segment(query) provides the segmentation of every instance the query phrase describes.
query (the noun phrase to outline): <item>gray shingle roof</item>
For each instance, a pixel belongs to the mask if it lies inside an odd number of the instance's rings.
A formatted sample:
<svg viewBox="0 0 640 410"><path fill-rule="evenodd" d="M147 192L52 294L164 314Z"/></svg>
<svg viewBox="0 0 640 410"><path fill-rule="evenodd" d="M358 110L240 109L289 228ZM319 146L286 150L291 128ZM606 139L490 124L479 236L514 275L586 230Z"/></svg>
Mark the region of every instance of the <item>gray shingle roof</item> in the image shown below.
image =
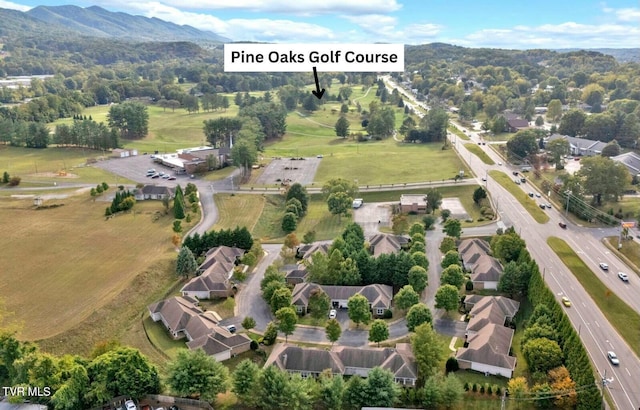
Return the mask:
<svg viewBox="0 0 640 410"><path fill-rule="evenodd" d="M211 291L222 291L230 289L229 279L235 266L236 258L244 254L244 250L234 247L221 246L213 248L207 252L205 260L198 269L201 274L193 278L186 284L182 287L181 291L200 291L204 292Z"/></svg>
<svg viewBox="0 0 640 410"><path fill-rule="evenodd" d="M175 332L184 330L192 316L204 313L200 308L196 306L197 302L195 299L188 297L177 296L149 305L148 308L151 314L159 313L162 317L169 328Z"/></svg>
<svg viewBox="0 0 640 410"><path fill-rule="evenodd" d="M404 244L408 243L408 239L401 236L380 233L374 235L370 237L368 241L371 249L374 256L378 256L381 254L389 254L398 252Z"/></svg>
<svg viewBox="0 0 640 410"><path fill-rule="evenodd" d="M471 267L472 272L470 276L472 281L477 282L487 282L491 281L495 282L499 281L502 271L502 267L497 259L485 254L478 257L476 261Z"/></svg>
<svg viewBox="0 0 640 410"><path fill-rule="evenodd" d="M488 324L479 331L468 338L468 348L459 348L456 354L456 359L472 362L481 363L513 370L515 368L516 358L508 355L514 331L510 328L494 324Z"/></svg>
<svg viewBox="0 0 640 410"><path fill-rule="evenodd" d="M640 174L640 156L634 152L629 152L610 158L613 160L621 163L626 166L629 171L632 175L636 175Z"/></svg>
<svg viewBox="0 0 640 410"><path fill-rule="evenodd" d="M313 289L320 288L328 295L331 300L346 300L350 297L356 294L361 294L367 298L372 307L390 307L393 294L392 286L375 284L364 286L339 286L321 285L310 283L298 283L294 288L292 295L292 305L307 306L310 294Z"/></svg>

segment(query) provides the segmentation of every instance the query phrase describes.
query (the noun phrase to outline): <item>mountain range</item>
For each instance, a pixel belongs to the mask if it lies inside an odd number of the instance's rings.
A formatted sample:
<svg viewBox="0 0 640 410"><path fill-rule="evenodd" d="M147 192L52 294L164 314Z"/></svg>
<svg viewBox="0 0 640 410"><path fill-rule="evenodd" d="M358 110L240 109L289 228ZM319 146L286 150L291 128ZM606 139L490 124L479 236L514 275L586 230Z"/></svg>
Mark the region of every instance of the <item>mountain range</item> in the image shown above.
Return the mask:
<svg viewBox="0 0 640 410"><path fill-rule="evenodd" d="M59 33L68 35L73 34L88 36L108 38L115 38L138 41L204 41L220 43L232 41L210 31L200 30L188 25L179 25L156 18L149 18L141 16L134 16L126 13L109 11L97 6L93 6L85 8L71 5L63 6L39 6L24 12L0 8L0 36L7 36L18 34L52 34Z"/></svg>

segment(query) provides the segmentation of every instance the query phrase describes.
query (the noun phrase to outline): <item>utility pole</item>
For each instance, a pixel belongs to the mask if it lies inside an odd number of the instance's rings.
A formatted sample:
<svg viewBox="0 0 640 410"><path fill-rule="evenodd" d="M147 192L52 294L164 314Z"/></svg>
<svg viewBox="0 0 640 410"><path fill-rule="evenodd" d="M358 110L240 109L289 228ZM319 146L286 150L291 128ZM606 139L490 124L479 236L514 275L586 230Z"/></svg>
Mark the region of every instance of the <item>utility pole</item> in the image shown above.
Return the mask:
<svg viewBox="0 0 640 410"><path fill-rule="evenodd" d="M505 410L506 408L506 389L505 389L501 398L501 410Z"/></svg>
<svg viewBox="0 0 640 410"><path fill-rule="evenodd" d="M570 197L572 193L573 192L568 190L564 192L567 194L567 202L565 214L565 218L569 217L568 216L568 212L569 204Z"/></svg>

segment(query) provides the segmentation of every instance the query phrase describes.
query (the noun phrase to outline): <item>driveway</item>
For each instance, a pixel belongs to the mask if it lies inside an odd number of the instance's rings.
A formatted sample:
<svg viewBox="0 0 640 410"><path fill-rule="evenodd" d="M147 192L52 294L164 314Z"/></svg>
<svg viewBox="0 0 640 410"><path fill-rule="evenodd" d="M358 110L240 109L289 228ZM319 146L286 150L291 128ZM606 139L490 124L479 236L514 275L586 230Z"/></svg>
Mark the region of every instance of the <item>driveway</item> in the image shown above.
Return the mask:
<svg viewBox="0 0 640 410"><path fill-rule="evenodd" d="M378 233L381 226L390 227L391 225L391 205L397 202L380 202L378 203L365 203L359 208L353 210L354 221L360 225L363 229L365 238Z"/></svg>

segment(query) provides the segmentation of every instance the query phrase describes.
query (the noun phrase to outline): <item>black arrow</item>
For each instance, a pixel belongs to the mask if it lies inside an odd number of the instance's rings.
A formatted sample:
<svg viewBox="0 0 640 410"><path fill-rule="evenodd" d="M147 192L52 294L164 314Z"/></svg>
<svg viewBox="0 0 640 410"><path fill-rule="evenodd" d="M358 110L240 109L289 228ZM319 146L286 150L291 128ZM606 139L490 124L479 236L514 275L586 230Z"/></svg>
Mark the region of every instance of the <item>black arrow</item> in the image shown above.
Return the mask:
<svg viewBox="0 0 640 410"><path fill-rule="evenodd" d="M319 82L317 72L316 67L313 67L313 71L315 82L316 87L316 91L312 91L313 95L314 95L319 99L321 99L325 91L325 89L320 90Z"/></svg>

